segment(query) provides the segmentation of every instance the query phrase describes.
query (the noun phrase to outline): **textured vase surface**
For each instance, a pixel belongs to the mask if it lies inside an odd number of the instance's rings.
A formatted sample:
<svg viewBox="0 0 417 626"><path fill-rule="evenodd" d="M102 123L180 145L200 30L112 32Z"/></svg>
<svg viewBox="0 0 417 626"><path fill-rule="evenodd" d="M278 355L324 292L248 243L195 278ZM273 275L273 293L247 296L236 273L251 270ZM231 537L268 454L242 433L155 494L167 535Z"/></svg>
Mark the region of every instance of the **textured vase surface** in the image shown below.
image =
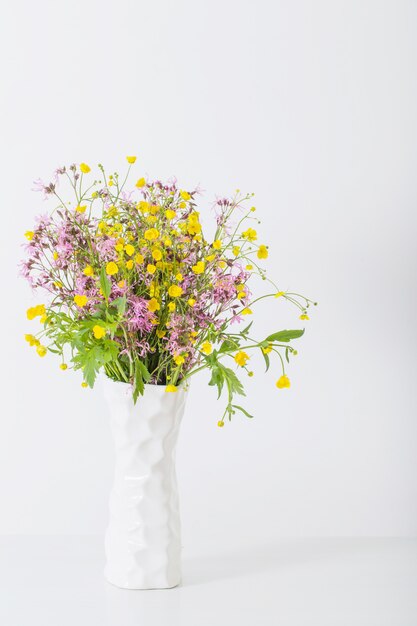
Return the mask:
<svg viewBox="0 0 417 626"><path fill-rule="evenodd" d="M115 471L114 482L110 497L110 519L105 538L106 563L105 576L108 581L119 587L130 589L158 589L175 587L181 580L181 546L179 504L175 465L175 453L180 424L184 411L187 391L180 387L176 393L167 393L164 385L145 385L145 391L134 406L131 385L112 381L104 376L102 383L104 393L109 409L111 426L115 447Z"/></svg>

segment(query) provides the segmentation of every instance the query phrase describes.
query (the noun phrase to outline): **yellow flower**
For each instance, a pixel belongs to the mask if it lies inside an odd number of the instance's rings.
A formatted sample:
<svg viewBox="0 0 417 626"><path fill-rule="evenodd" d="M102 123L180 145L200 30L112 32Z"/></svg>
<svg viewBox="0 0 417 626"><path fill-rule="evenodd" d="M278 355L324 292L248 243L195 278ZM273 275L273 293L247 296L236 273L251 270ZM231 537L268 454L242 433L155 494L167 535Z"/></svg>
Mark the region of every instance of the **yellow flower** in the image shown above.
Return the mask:
<svg viewBox="0 0 417 626"><path fill-rule="evenodd" d="M84 380L81 384L82 389L83 388L87 388L88 386L88 382L87 384Z"/></svg>
<svg viewBox="0 0 417 626"><path fill-rule="evenodd" d="M200 274L204 272L205 268L205 263L202 261L198 261L196 265L192 266L192 271L196 274Z"/></svg>
<svg viewBox="0 0 417 626"><path fill-rule="evenodd" d="M174 361L177 366L182 365L185 361L185 359L183 355L175 355L174 357Z"/></svg>
<svg viewBox="0 0 417 626"><path fill-rule="evenodd" d="M136 181L136 186L137 188L141 188L145 186L146 183L145 178L141 177L143 178L138 179L137 183Z"/></svg>
<svg viewBox="0 0 417 626"><path fill-rule="evenodd" d="M140 201L137 206L138 209L145 214L146 213L149 211L149 207L150 207L149 203L145 201Z"/></svg>
<svg viewBox="0 0 417 626"><path fill-rule="evenodd" d="M224 421L220 420L219 422L218 420L217 426L221 428L224 427Z"/></svg>
<svg viewBox="0 0 417 626"><path fill-rule="evenodd" d="M266 346L268 347L263 347L262 350L263 353L266 354L270 353L272 350L272 346L270 345Z"/></svg>
<svg viewBox="0 0 417 626"><path fill-rule="evenodd" d="M158 329L157 331L156 329L156 334L158 338L162 338L166 335L166 331Z"/></svg>
<svg viewBox="0 0 417 626"><path fill-rule="evenodd" d="M94 271L91 265L87 265L83 271L83 274L87 276L93 276L94 272Z"/></svg>
<svg viewBox="0 0 417 626"><path fill-rule="evenodd" d="M145 231L144 236L146 240L153 240L157 239L159 235L159 231L157 229L153 228L152 228Z"/></svg>
<svg viewBox="0 0 417 626"><path fill-rule="evenodd" d="M256 211L256 207L252 206L250 210L251 212L255 212Z"/></svg>
<svg viewBox="0 0 417 626"><path fill-rule="evenodd" d="M126 159L129 164L134 164L136 161L137 157L135 156L127 156Z"/></svg>
<svg viewBox="0 0 417 626"><path fill-rule="evenodd" d="M212 345L210 342L206 341L201 346L201 350L204 354L208 355L211 354L212 350L213 350Z"/></svg>
<svg viewBox="0 0 417 626"><path fill-rule="evenodd" d="M25 340L28 342L31 347L34 346L39 346L40 344L39 340L34 336L30 334L26 334L25 336Z"/></svg>
<svg viewBox="0 0 417 626"><path fill-rule="evenodd" d="M179 391L178 390L178 389L175 385L171 384L170 384L166 386L166 392L171 392L171 393Z"/></svg>
<svg viewBox="0 0 417 626"><path fill-rule="evenodd" d="M170 220L172 219L176 216L176 212L175 211L171 209L167 209L165 212L165 216Z"/></svg>
<svg viewBox="0 0 417 626"><path fill-rule="evenodd" d="M147 306L147 307L149 311L154 312L158 310L160 310L160 304L156 298L154 297L149 300Z"/></svg>
<svg viewBox="0 0 417 626"><path fill-rule="evenodd" d="M172 312L176 310L176 304L174 302L170 302L168 305L168 308L170 312Z"/></svg>
<svg viewBox="0 0 417 626"><path fill-rule="evenodd" d="M234 255L234 256L238 256L240 252L240 249L242 249L238 246L234 246L236 247L233 247L232 251Z"/></svg>
<svg viewBox="0 0 417 626"><path fill-rule="evenodd" d="M186 207L186 202L181 202L180 204L179 202L179 207L183 209L184 208Z"/></svg>
<svg viewBox="0 0 417 626"><path fill-rule="evenodd" d="M59 367L60 367L61 370L65 371L68 367L69 366L65 363L61 363Z"/></svg>
<svg viewBox="0 0 417 626"><path fill-rule="evenodd" d="M30 241L32 240L34 236L34 232L32 231L26 231L24 235L28 241Z"/></svg>
<svg viewBox="0 0 417 626"><path fill-rule="evenodd" d="M215 240L212 245L212 247L216 250L220 250L222 246L222 241L220 240Z"/></svg>
<svg viewBox="0 0 417 626"><path fill-rule="evenodd" d="M81 308L87 305L88 299L86 295L76 294L73 299L76 305Z"/></svg>
<svg viewBox="0 0 417 626"><path fill-rule="evenodd" d="M27 319L32 321L35 317L44 315L46 311L44 303L30 308L27 311Z"/></svg>
<svg viewBox="0 0 417 626"><path fill-rule="evenodd" d="M109 187L114 185L114 183L113 179L110 178L109 182L108 180L108 185Z"/></svg>
<svg viewBox="0 0 417 626"><path fill-rule="evenodd" d="M242 232L242 237L249 240L250 241L255 241L257 238L257 233L254 229L250 228L244 232Z"/></svg>
<svg viewBox="0 0 417 626"><path fill-rule="evenodd" d="M260 245L257 253L257 257L260 259L266 259L268 256L268 250L266 246L264 245Z"/></svg>
<svg viewBox="0 0 417 626"><path fill-rule="evenodd" d="M240 283L241 284L236 285L236 290L239 292L243 291L245 287L244 284Z"/></svg>
<svg viewBox="0 0 417 626"><path fill-rule="evenodd" d="M134 259L137 264L142 264L144 261L144 256L141 254L139 253L135 255Z"/></svg>
<svg viewBox="0 0 417 626"><path fill-rule="evenodd" d="M38 354L40 357L44 357L45 356L47 352L47 348L46 347L42 345L38 345L36 348L36 350Z"/></svg>
<svg viewBox="0 0 417 626"><path fill-rule="evenodd" d="M287 375L282 375L278 380L276 383L277 388L281 389L286 388L290 388L290 380Z"/></svg>
<svg viewBox="0 0 417 626"><path fill-rule="evenodd" d="M152 251L152 257L157 261L161 260L162 256L162 253L160 249L156 248L155 247Z"/></svg>
<svg viewBox="0 0 417 626"><path fill-rule="evenodd" d="M284 295L286 293L282 291L280 291L276 293L274 297L277 298L278 298Z"/></svg>
<svg viewBox="0 0 417 626"><path fill-rule="evenodd" d="M245 366L246 363L249 359L250 358L248 354L247 353L243 351L239 351L235 356L234 359L237 364L242 367Z"/></svg>
<svg viewBox="0 0 417 626"><path fill-rule="evenodd" d="M83 206L77 205L79 206L75 207L75 211L76 211L81 214L85 212L87 207L86 205L81 205Z"/></svg>
<svg viewBox="0 0 417 626"><path fill-rule="evenodd" d="M164 241L164 245L167 247L171 246L172 244L172 240L170 238L166 238Z"/></svg>
<svg viewBox="0 0 417 626"><path fill-rule="evenodd" d="M56 260L59 258L59 255L57 251L55 250L54 249L53 255L53 259Z"/></svg>
<svg viewBox="0 0 417 626"><path fill-rule="evenodd" d="M183 290L180 286L176 285L171 285L168 290L168 295L171 297L178 297L182 295L183 291Z"/></svg>
<svg viewBox="0 0 417 626"><path fill-rule="evenodd" d="M103 338L106 334L106 329L100 325L95 325L92 330L95 338L98 339L99 339Z"/></svg>
<svg viewBox="0 0 417 626"><path fill-rule="evenodd" d="M157 269L155 265L151 264L148 264L147 267L147 272L151 274L154 274L156 270Z"/></svg>
<svg viewBox="0 0 417 626"><path fill-rule="evenodd" d="M205 256L206 260L206 261L210 262L214 260L216 257L216 255L214 254L210 255L209 254L206 258Z"/></svg>
<svg viewBox="0 0 417 626"><path fill-rule="evenodd" d="M243 315L249 315L253 313L253 312L250 308L247 307L245 308L241 311L242 316Z"/></svg>
<svg viewBox="0 0 417 626"><path fill-rule="evenodd" d="M300 321L301 320L308 320L310 319L308 315L305 313L304 313L299 316Z"/></svg>
<svg viewBox="0 0 417 626"><path fill-rule="evenodd" d="M224 260L220 260L218 263L218 267L222 269L224 269L226 266L226 262Z"/></svg>
<svg viewBox="0 0 417 626"><path fill-rule="evenodd" d="M124 280L122 280L118 282L117 285L120 289L123 289L126 285L126 281Z"/></svg>
<svg viewBox="0 0 417 626"><path fill-rule="evenodd" d="M190 200L191 196L190 195L187 191L180 191L180 195L182 199L186 201Z"/></svg>
<svg viewBox="0 0 417 626"><path fill-rule="evenodd" d="M124 249L126 253L128 256L132 256L134 254L135 250L134 246L131 244L126 244L124 247Z"/></svg>
<svg viewBox="0 0 417 626"><path fill-rule="evenodd" d="M117 274L119 270L118 266L115 262L111 261L112 262L107 263L106 267L106 271L107 275L111 276Z"/></svg>
<svg viewBox="0 0 417 626"><path fill-rule="evenodd" d="M253 269L253 265L249 264L247 265L246 265L245 269L249 271Z"/></svg>
<svg viewBox="0 0 417 626"><path fill-rule="evenodd" d="M177 273L175 277L177 281L182 281L183 279L183 275L181 273Z"/></svg>
<svg viewBox="0 0 417 626"><path fill-rule="evenodd" d="M237 295L238 300L239 299L244 299L242 298L246 297L246 293L244 291L240 291Z"/></svg>
<svg viewBox="0 0 417 626"><path fill-rule="evenodd" d="M81 172L85 174L90 172L91 170L91 169L86 163L82 163L81 162L80 167Z"/></svg>
<svg viewBox="0 0 417 626"><path fill-rule="evenodd" d="M46 312L45 314L41 316L39 322L40 320L40 323L44 324L46 323L48 318L47 317Z"/></svg>
<svg viewBox="0 0 417 626"><path fill-rule="evenodd" d="M119 252L121 252L123 249L123 244L121 243L116 243L115 247L114 245L116 251Z"/></svg>
<svg viewBox="0 0 417 626"><path fill-rule="evenodd" d="M130 270L132 269L134 264L133 259L132 261L131 259L126 262L126 267L129 271Z"/></svg>
<svg viewBox="0 0 417 626"><path fill-rule="evenodd" d="M196 301L194 298L190 298L187 302L189 306L193 307L195 305Z"/></svg>

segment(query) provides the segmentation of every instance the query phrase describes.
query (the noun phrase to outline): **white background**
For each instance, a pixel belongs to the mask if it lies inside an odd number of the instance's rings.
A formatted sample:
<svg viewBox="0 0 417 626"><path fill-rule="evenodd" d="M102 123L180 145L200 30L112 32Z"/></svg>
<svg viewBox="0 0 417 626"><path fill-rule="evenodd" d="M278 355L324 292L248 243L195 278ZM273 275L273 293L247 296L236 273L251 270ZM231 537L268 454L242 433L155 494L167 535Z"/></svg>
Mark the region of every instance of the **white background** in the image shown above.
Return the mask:
<svg viewBox="0 0 417 626"><path fill-rule="evenodd" d="M31 228L35 215L53 207L30 190L37 176L47 179L56 166L73 162L104 163L111 169L123 169L125 154L138 154L134 176L177 177L184 188L200 183L205 190L200 209L207 224L213 197L241 189L255 192L262 240L271 246L268 271L283 289L298 290L319 300L290 371L292 389L276 390L277 371L264 375L262 367L248 386L247 407L257 415L253 421L238 417L223 429L215 427L222 408L204 376L194 379L178 451L184 546L251 545L287 536L412 536L417 530L416 384L415 379L417 100L417 3L404 1L257 1L74 2L15 0L3 7L0 39L2 66L1 132L2 142L1 183L1 336L0 532L45 534L102 533L106 525L113 456L106 409L99 390L82 390L80 376L60 371L52 354L41 360L22 340L37 322L26 322L25 310L33 301L29 287L16 275L24 231ZM259 309L256 331L260 336L281 328L302 326L295 311L280 300Z"/></svg>

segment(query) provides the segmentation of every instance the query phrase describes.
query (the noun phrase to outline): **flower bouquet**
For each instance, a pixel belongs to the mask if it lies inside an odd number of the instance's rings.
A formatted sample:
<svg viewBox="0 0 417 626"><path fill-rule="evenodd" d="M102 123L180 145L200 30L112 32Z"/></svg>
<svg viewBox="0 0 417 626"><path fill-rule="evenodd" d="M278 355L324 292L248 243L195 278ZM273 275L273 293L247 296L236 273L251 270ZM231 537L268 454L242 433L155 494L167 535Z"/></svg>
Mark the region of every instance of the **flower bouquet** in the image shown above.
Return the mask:
<svg viewBox="0 0 417 626"><path fill-rule="evenodd" d="M151 413L165 414L164 423L177 422L168 415L182 414L189 379L204 368L210 370L210 384L217 387L219 398L224 392L226 399L224 410L217 423L220 428L237 413L252 417L236 398L245 395L239 372L251 376L250 359L254 351L261 354L268 370L272 357L276 359L280 372L276 384L279 389L291 387L285 366L296 351L290 342L302 336L304 329L278 330L258 340L252 336L250 319L257 301L267 298L281 298L296 306L301 320L307 320L311 300L295 293L282 291L267 275L261 263L268 257L268 246L258 243L255 209L251 204L253 194L242 194L237 189L232 198L219 198L214 204L214 235L208 239L204 234L197 205L199 190L180 189L174 180L166 183L139 178L133 190L125 188L135 157L129 156L126 176L106 172L102 164L96 177L86 163L58 168L49 185L37 180L37 189L56 202L51 214L39 216L35 228L25 233L27 258L22 262L22 272L34 289L40 288L49 295L48 302L27 309L28 320L40 317L41 330L24 336L42 358L49 352L59 355L61 370L71 368L82 371L82 387L93 387L99 372L103 372L115 430L125 420L116 448L129 444L129 420L137 413L136 426L152 421ZM149 572L127 576L133 567L127 551L124 566L116 563L108 577L120 585L140 588L178 584L178 571L168 576L169 558L165 563L162 577L146 577ZM269 287L269 291L253 298L251 284L256 277ZM120 529L107 540L108 553L121 546ZM72 193L72 202L61 195L64 181ZM125 494L123 503L119 503L119 514L131 494ZM176 438L168 431L161 436ZM145 434L136 432L136 441Z"/></svg>

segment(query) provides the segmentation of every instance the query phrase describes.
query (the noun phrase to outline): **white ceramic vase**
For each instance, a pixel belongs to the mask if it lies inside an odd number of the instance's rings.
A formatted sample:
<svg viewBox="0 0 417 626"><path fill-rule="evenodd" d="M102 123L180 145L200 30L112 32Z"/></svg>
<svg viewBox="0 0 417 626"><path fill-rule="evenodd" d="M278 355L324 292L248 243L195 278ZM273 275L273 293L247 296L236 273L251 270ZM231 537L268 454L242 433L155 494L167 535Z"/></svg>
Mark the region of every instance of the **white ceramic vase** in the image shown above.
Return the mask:
<svg viewBox="0 0 417 626"><path fill-rule="evenodd" d="M139 397L135 406L132 397L132 389L130 385L102 377L102 384L105 398L109 407L111 427L115 446L115 477L110 499L110 519L105 538L106 563L105 576L110 583L126 589L159 589L175 587L181 580L181 547L179 506L175 464L175 452L179 429L185 406L187 391L181 387L174 393L166 392L166 386L146 385L144 395Z"/></svg>

